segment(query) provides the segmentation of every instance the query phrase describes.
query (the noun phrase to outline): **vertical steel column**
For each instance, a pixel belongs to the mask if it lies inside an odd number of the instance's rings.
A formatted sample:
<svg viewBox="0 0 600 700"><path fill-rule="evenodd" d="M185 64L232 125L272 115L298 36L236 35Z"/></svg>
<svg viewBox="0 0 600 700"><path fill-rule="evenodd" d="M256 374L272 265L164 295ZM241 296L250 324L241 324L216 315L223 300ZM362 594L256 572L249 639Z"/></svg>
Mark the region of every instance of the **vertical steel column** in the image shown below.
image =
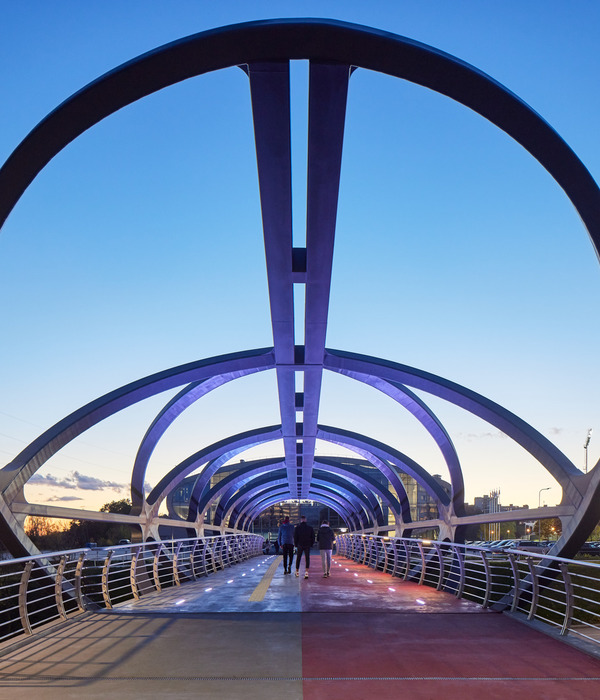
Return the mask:
<svg viewBox="0 0 600 700"><path fill-rule="evenodd" d="M564 621L559 634L563 636L567 634L571 625L573 613L574 601L573 588L571 575L568 569L568 565L564 562L559 562L559 567L562 575L565 588L565 612Z"/></svg>
<svg viewBox="0 0 600 700"><path fill-rule="evenodd" d="M426 571L426 562L424 548L422 542L419 540L417 543L419 549L421 561L421 572L419 580L419 585L423 585L425 579Z"/></svg>
<svg viewBox="0 0 600 700"><path fill-rule="evenodd" d="M66 564L66 556L62 555L60 558L55 577L55 599L57 608L59 615L64 621L68 618L65 610L62 586L64 576L64 572Z"/></svg>
<svg viewBox="0 0 600 700"><path fill-rule="evenodd" d="M218 536L216 543L216 550L218 553L219 567L222 571L225 567L223 552L225 542L223 536Z"/></svg>
<svg viewBox="0 0 600 700"><path fill-rule="evenodd" d="M20 581L18 599L19 614L24 633L28 635L32 635L32 628L29 619L27 603L27 594L29 582L34 564L34 560L28 560L24 566Z"/></svg>
<svg viewBox="0 0 600 700"><path fill-rule="evenodd" d="M108 554L105 560L103 567L101 579L101 583L102 593L106 608L111 609L112 607L109 586L109 573L111 560L113 555L113 551L109 550Z"/></svg>
<svg viewBox="0 0 600 700"><path fill-rule="evenodd" d="M178 542L172 558L173 572L174 584L179 587L181 584L178 565L178 561L180 550L182 545L182 541Z"/></svg>
<svg viewBox="0 0 600 700"><path fill-rule="evenodd" d="M131 549L131 554L132 556L130 568L130 586L133 596L136 600L140 600L140 595L139 588L137 582L137 568L139 557L142 547L142 545L137 545Z"/></svg>
<svg viewBox="0 0 600 700"><path fill-rule="evenodd" d="M507 553L513 577L513 597L511 607L511 612L515 612L518 607L520 595L520 579L518 567L518 563L514 553L510 552Z"/></svg>
<svg viewBox="0 0 600 700"><path fill-rule="evenodd" d="M202 543L201 554L202 552L202 558L203 576L208 576L207 558L208 546L208 540L204 539Z"/></svg>
<svg viewBox="0 0 600 700"><path fill-rule="evenodd" d="M82 551L79 556L75 571L74 585L75 591L75 596L78 608L81 612L85 612L85 607L83 598L82 583L82 578L83 568L86 552Z"/></svg>
<svg viewBox="0 0 600 700"><path fill-rule="evenodd" d="M384 537L382 541L383 545L384 561L383 568L383 572L388 574L388 566L389 560L388 553L388 549L391 545L389 538Z"/></svg>
<svg viewBox="0 0 600 700"><path fill-rule="evenodd" d="M528 620L533 619L536 613L539 599L539 579L536 571L535 566L531 558L528 558L527 561L530 574L531 578L532 588L532 597L529 614L528 615Z"/></svg>
<svg viewBox="0 0 600 700"><path fill-rule="evenodd" d="M485 591L484 598L482 603L482 607L486 607L490 604L491 590L492 583L491 580L491 571L490 567L489 562L486 557L486 553L482 550L480 550L480 554L484 568L485 576Z"/></svg>
<svg viewBox="0 0 600 700"><path fill-rule="evenodd" d="M192 579L195 581L198 577L196 571L196 554L198 547L199 540L197 538L193 543L190 555L190 567L192 575Z"/></svg>
<svg viewBox="0 0 600 700"><path fill-rule="evenodd" d="M394 561L393 568L391 573L392 577L398 576L397 569L398 571L399 557L398 553L397 544L398 544L397 539L393 539L392 544L394 556Z"/></svg>
<svg viewBox="0 0 600 700"><path fill-rule="evenodd" d="M405 563L405 568L403 576L403 580L407 580L409 574L411 559L411 553L410 548L405 540L401 540L404 547L406 560Z"/></svg>
<svg viewBox="0 0 600 700"><path fill-rule="evenodd" d="M218 569L217 556L218 538L216 536L211 539L211 546L210 550L212 567L213 573L217 573Z"/></svg>
<svg viewBox="0 0 600 700"><path fill-rule="evenodd" d="M441 590L443 586L445 573L445 565L444 558L442 552L441 545L434 541L433 545L436 551L438 557L439 563L439 575L436 590Z"/></svg>
<svg viewBox="0 0 600 700"><path fill-rule="evenodd" d="M153 560L153 579L156 591L158 592L162 591L162 586L160 581L159 570L159 561L160 555L163 545L159 544L155 552Z"/></svg>
<svg viewBox="0 0 600 700"><path fill-rule="evenodd" d="M454 548L454 553L457 559L459 568L459 582L457 587L456 594L455 594L457 598L462 598L464 591L466 580L465 553L464 551L457 547Z"/></svg>

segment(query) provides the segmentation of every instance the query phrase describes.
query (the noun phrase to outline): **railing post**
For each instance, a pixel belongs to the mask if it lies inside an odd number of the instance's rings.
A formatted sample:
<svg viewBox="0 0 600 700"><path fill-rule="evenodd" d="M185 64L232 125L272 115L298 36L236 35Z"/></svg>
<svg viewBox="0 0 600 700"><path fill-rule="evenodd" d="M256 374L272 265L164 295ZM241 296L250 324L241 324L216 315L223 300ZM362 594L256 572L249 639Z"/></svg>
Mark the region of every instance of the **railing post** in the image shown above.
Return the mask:
<svg viewBox="0 0 600 700"><path fill-rule="evenodd" d="M222 564L222 560L220 559L218 550L219 546L219 540L218 536L214 536L212 544L212 550L213 572L216 573L219 569L219 564L223 565Z"/></svg>
<svg viewBox="0 0 600 700"><path fill-rule="evenodd" d="M182 545L181 541L177 543L177 546L173 555L173 572L174 582L176 586L180 586L181 584L179 573L178 562L179 553Z"/></svg>
<svg viewBox="0 0 600 700"><path fill-rule="evenodd" d="M458 562L459 572L459 582L457 588L456 594L455 594L457 598L462 598L466 582L465 552L459 548L455 546L454 549L454 553L456 556Z"/></svg>
<svg viewBox="0 0 600 700"><path fill-rule="evenodd" d="M411 559L411 555L410 548L405 540L401 540L405 551L405 559L406 557L405 565L405 569L403 575L403 580L407 580L409 575Z"/></svg>
<svg viewBox="0 0 600 700"><path fill-rule="evenodd" d="M382 541L383 552L384 556L383 573L387 573L388 565L388 546L390 546L390 543L389 538L382 538L381 543Z"/></svg>
<svg viewBox="0 0 600 700"><path fill-rule="evenodd" d="M231 565L230 559L228 539L227 535L223 535L221 545L221 560L223 564L223 568Z"/></svg>
<svg viewBox="0 0 600 700"><path fill-rule="evenodd" d="M208 577L207 560L207 555L209 543L207 539L204 539L202 547L202 559L203 575Z"/></svg>
<svg viewBox="0 0 600 700"><path fill-rule="evenodd" d="M487 561L485 550L480 550L480 554L484 568L485 574L485 590L484 599L482 603L482 607L488 607L490 603L492 581L491 580L491 570L488 559Z"/></svg>
<svg viewBox="0 0 600 700"><path fill-rule="evenodd" d="M82 577L84 562L86 553L85 551L80 553L76 567L74 584L76 601L79 609L82 613L86 610L83 599L82 582Z"/></svg>
<svg viewBox="0 0 600 700"><path fill-rule="evenodd" d="M569 571L568 570L568 565L564 562L560 562L559 564L565 587L565 602L566 606L564 620L560 633L563 636L568 633L572 620L573 608L573 590L572 579Z"/></svg>
<svg viewBox="0 0 600 700"><path fill-rule="evenodd" d="M537 608L539 597L539 580L535 568L535 566L531 558L528 558L527 561L532 583L532 597L530 609L528 616L528 620L533 619L537 610Z"/></svg>
<svg viewBox="0 0 600 700"><path fill-rule="evenodd" d="M445 571L445 567L444 560L440 544L436 542L433 545L436 551L438 557L439 563L439 576L437 585L436 590L440 591L442 589Z"/></svg>
<svg viewBox="0 0 600 700"><path fill-rule="evenodd" d="M60 616L63 620L67 620L67 616L64 604L62 585L66 563L66 556L62 554L56 571L55 582L55 599L58 612Z"/></svg>
<svg viewBox="0 0 600 700"><path fill-rule="evenodd" d="M162 590L159 574L159 559L162 548L162 544L158 544L156 551L154 555L153 564L153 579L156 591L159 592Z"/></svg>
<svg viewBox="0 0 600 700"><path fill-rule="evenodd" d="M131 591L135 599L138 600L140 599L139 588L137 582L137 566L141 549L139 545L132 549L132 556L130 568L130 585Z"/></svg>
<svg viewBox="0 0 600 700"><path fill-rule="evenodd" d="M514 553L509 552L507 553L513 576L513 580L514 584L513 589L513 598L511 606L511 612L515 612L518 606L520 595L520 581L519 574L516 557Z"/></svg>
<svg viewBox="0 0 600 700"><path fill-rule="evenodd" d="M394 562L391 574L392 578L397 576L397 572L399 560L397 545L397 540L392 538L391 543L393 548L394 558Z"/></svg>
<svg viewBox="0 0 600 700"><path fill-rule="evenodd" d="M426 571L426 563L424 550L422 542L419 540L417 543L419 549L421 561L421 572L419 580L419 585L423 585L425 577Z"/></svg>
<svg viewBox="0 0 600 700"><path fill-rule="evenodd" d="M192 547L190 555L190 567L192 575L193 581L197 580L196 568L195 563L196 553L198 546L199 539L196 539Z"/></svg>
<svg viewBox="0 0 600 700"><path fill-rule="evenodd" d="M20 618L24 633L28 635L32 635L32 629L29 620L27 605L27 596L28 586L34 564L33 560L28 560L25 565L20 580L18 600Z"/></svg>
<svg viewBox="0 0 600 700"><path fill-rule="evenodd" d="M111 560L113 555L113 551L109 549L108 555L105 560L103 567L101 581L102 593L106 608L111 610L112 606L109 588L109 571Z"/></svg>

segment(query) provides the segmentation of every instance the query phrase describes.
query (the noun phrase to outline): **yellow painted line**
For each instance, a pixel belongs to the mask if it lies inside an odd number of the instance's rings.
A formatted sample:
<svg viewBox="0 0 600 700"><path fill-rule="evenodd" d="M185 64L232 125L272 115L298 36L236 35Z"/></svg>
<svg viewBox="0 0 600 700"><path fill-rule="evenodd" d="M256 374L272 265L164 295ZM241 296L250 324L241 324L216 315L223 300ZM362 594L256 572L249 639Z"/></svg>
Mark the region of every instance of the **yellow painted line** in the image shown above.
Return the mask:
<svg viewBox="0 0 600 700"><path fill-rule="evenodd" d="M270 585L276 571L283 558L282 556L278 556L265 573L262 579L250 596L249 601L262 601Z"/></svg>

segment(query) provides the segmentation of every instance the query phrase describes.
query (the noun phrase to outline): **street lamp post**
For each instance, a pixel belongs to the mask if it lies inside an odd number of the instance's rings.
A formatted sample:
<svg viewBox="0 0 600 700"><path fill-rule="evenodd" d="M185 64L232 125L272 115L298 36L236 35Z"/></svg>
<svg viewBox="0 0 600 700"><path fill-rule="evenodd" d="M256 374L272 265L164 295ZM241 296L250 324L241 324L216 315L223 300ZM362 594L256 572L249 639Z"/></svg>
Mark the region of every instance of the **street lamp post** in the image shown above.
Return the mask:
<svg viewBox="0 0 600 700"><path fill-rule="evenodd" d="M546 487L539 490L538 499L538 507L540 510L541 506L541 493L546 490L550 490L552 488L550 487ZM541 540L541 518L539 518L538 521L538 538L540 542Z"/></svg>
<svg viewBox="0 0 600 700"><path fill-rule="evenodd" d="M585 472L587 475L588 467L588 447L591 439L592 429L591 427L588 431L584 445L585 457Z"/></svg>

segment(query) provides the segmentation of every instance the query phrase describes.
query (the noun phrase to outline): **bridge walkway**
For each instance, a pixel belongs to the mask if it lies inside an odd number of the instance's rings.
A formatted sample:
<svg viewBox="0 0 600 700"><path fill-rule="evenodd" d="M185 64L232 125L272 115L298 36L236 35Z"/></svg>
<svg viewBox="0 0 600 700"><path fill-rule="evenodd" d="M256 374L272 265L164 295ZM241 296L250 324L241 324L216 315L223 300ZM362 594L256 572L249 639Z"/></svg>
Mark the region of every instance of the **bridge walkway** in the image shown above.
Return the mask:
<svg viewBox="0 0 600 700"><path fill-rule="evenodd" d="M26 640L0 650L0 699L29 700L42 692L45 700L120 698L179 698L266 700L274 699L299 700L430 698L545 699L600 698L600 661L513 619L427 587L401 581L342 558L335 558L331 578L322 578L319 558L314 556L309 579L284 575L280 557L267 556L248 561L202 579L97 613L86 613Z"/></svg>

